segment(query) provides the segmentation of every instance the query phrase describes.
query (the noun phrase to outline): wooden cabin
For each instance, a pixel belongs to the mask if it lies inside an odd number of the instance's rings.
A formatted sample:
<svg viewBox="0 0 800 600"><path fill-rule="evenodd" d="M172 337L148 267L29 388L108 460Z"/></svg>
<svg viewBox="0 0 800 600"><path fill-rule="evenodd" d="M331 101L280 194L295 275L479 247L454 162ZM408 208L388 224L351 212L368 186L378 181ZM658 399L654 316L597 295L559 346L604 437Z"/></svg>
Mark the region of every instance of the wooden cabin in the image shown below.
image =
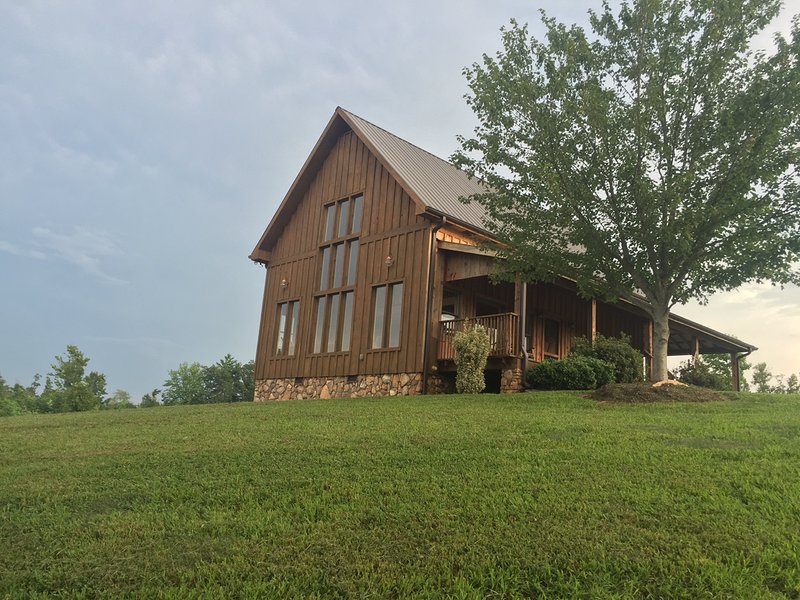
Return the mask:
<svg viewBox="0 0 800 600"><path fill-rule="evenodd" d="M567 355L576 336L628 334L650 364L653 325L640 303L623 301L612 304L579 298L573 282L492 284L490 277L499 262L476 243L493 239L483 225L483 209L478 203L462 204L458 198L485 191L480 183L445 161L343 109L338 107L249 258L267 267L256 359L256 400L401 395L452 391L454 382L452 335L468 321L482 324L489 332L492 348L486 375L489 390L508 392L523 390L524 373L530 364ZM670 354L729 353L738 368L737 355L751 352L755 347L675 315L671 319Z"/></svg>

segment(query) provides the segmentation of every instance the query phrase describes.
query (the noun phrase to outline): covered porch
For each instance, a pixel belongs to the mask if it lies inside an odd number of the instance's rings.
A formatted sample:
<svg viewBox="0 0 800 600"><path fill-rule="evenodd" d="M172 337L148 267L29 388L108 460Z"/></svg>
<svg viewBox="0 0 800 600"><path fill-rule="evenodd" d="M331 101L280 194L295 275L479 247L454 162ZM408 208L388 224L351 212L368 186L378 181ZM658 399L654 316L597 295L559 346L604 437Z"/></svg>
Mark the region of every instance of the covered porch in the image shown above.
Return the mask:
<svg viewBox="0 0 800 600"><path fill-rule="evenodd" d="M597 300L580 298L574 283L564 278L552 283L492 282L490 277L497 265L495 258L471 246L440 242L439 268L442 276L434 290L433 305L432 342L436 361L435 370L444 373L455 371L452 337L469 323L482 325L489 333L491 348L487 371L519 372L521 381L528 368L547 359L561 359L569 353L577 336L592 339L599 334L610 337L629 336L632 345L644 355L645 373L649 375L652 364L653 334L652 320L643 307L646 303L637 299L609 304ZM734 388L740 389L739 357L755 350L753 346L676 315L671 315L668 355L697 357L701 354L730 354Z"/></svg>

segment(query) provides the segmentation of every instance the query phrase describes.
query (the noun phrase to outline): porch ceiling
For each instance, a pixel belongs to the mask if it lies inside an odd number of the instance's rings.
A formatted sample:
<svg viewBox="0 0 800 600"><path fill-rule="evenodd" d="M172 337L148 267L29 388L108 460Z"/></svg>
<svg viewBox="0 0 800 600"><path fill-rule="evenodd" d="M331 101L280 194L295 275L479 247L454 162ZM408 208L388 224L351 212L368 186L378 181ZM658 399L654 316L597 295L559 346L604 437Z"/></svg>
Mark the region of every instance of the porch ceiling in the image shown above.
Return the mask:
<svg viewBox="0 0 800 600"><path fill-rule="evenodd" d="M720 354L750 352L755 351L757 347L689 320L673 313L670 317L670 337L668 355L693 355L695 346L695 338L699 343L700 354Z"/></svg>

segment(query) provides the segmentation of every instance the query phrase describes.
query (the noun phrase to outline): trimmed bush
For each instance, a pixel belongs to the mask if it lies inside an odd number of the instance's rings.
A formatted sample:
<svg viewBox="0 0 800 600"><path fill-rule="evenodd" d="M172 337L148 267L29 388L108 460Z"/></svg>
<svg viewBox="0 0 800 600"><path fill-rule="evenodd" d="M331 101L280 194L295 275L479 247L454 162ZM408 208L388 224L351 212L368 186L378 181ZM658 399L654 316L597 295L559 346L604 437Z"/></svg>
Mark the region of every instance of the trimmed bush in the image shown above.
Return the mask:
<svg viewBox="0 0 800 600"><path fill-rule="evenodd" d="M466 325L464 330L457 332L453 339L453 346L455 351L456 379L456 389L458 393L479 393L485 389L484 371L491 348L491 342L484 328L478 324L472 327Z"/></svg>
<svg viewBox="0 0 800 600"><path fill-rule="evenodd" d="M551 390L571 390L594 389L602 385L613 382L613 366L597 358L571 355L560 361L547 360L530 370L528 374L528 385L536 389Z"/></svg>
<svg viewBox="0 0 800 600"><path fill-rule="evenodd" d="M585 360L592 369L595 377L595 387L598 388L610 383L615 383L615 370L614 365L604 360L598 358L575 355L573 360L581 359Z"/></svg>
<svg viewBox="0 0 800 600"><path fill-rule="evenodd" d="M630 337L622 334L618 338L606 337L598 334L593 343L586 338L578 338L574 343L571 355L575 355L596 358L611 364L614 368L614 381L618 383L632 383L644 381L643 355L630 345Z"/></svg>

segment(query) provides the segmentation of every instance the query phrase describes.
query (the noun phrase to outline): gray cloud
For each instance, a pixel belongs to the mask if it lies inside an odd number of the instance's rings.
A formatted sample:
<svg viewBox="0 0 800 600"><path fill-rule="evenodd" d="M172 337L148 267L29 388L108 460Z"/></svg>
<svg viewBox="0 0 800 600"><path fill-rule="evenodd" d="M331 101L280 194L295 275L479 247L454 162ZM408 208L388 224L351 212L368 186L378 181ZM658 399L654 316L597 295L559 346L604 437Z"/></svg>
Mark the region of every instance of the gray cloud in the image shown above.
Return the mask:
<svg viewBox="0 0 800 600"><path fill-rule="evenodd" d="M46 259L46 254L37 250L22 248L12 244L9 242L0 240L0 251L17 256L42 260Z"/></svg>
<svg viewBox="0 0 800 600"><path fill-rule="evenodd" d="M80 226L74 226L65 231L57 232L45 227L35 227L32 232L38 243L48 251L48 255L62 260L79 268L103 281L114 284L121 285L129 283L121 278L110 275L101 268L103 259L119 255L120 251L111 236L106 231L93 231Z"/></svg>

